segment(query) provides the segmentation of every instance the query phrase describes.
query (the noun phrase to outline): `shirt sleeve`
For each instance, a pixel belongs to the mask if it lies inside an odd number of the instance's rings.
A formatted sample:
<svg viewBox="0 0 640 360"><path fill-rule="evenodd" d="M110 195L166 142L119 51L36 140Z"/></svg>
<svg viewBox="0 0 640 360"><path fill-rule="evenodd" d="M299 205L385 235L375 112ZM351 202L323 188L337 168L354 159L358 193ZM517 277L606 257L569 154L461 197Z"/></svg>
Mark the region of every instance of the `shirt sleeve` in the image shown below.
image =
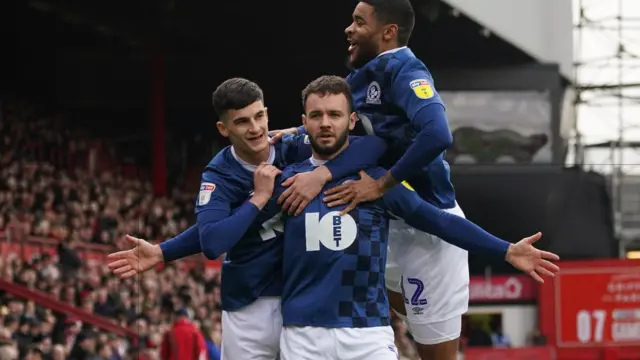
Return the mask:
<svg viewBox="0 0 640 360"><path fill-rule="evenodd" d="M482 253L504 257L509 247L510 243L494 236L465 218L444 211L421 199L418 195L403 184L399 184L383 195L383 200L391 212L402 219L409 225L419 230L436 236L451 244L468 251Z"/></svg>
<svg viewBox="0 0 640 360"><path fill-rule="evenodd" d="M159 244L165 262L170 262L203 252L202 251L200 241L199 231L197 225L193 225L186 230L175 237Z"/></svg>
<svg viewBox="0 0 640 360"><path fill-rule="evenodd" d="M332 160L327 162L325 165L331 173L333 179L338 179L355 174L360 170L376 166L381 156L386 152L387 146L384 140L375 136L352 136L350 139L350 145L345 150Z"/></svg>
<svg viewBox="0 0 640 360"><path fill-rule="evenodd" d="M409 66L410 64L401 68L393 80L391 96L393 103L404 111L417 133L413 143L391 169L391 175L397 181L402 181L432 162L448 148L453 144L453 138L448 123L443 102L433 86L433 81L427 70L419 67Z"/></svg>
<svg viewBox="0 0 640 360"><path fill-rule="evenodd" d="M232 202L230 191L223 178L209 171L203 174L201 185L196 207L197 224L202 251L208 259L216 259L222 254L229 251L244 235L261 211L255 205L247 200L232 212L231 206Z"/></svg>

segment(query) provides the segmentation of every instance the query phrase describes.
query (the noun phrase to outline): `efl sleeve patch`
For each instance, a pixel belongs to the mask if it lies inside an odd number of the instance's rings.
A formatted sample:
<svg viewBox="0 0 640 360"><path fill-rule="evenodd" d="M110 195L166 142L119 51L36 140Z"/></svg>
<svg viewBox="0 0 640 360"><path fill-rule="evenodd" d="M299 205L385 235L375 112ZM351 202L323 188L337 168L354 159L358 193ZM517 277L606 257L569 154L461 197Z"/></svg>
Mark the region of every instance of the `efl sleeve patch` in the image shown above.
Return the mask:
<svg viewBox="0 0 640 360"><path fill-rule="evenodd" d="M413 91L416 96L421 99L428 99L432 98L435 94L433 89L430 84L426 79L417 79L410 82L410 87Z"/></svg>
<svg viewBox="0 0 640 360"><path fill-rule="evenodd" d="M201 183L200 191L198 197L198 205L201 206L205 205L210 202L212 192L215 190L216 186L215 184L206 182L202 182L204 183Z"/></svg>

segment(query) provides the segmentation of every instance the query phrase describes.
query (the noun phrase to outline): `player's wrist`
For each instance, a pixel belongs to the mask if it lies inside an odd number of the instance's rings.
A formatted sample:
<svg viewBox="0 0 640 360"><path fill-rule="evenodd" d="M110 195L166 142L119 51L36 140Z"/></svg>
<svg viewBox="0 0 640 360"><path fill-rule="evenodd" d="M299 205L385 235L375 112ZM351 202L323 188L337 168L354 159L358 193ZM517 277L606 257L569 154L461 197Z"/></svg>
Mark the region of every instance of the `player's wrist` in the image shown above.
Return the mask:
<svg viewBox="0 0 640 360"><path fill-rule="evenodd" d="M271 194L259 193L254 193L254 194L249 201L253 204L259 209L261 210L264 208L271 197Z"/></svg>
<svg viewBox="0 0 640 360"><path fill-rule="evenodd" d="M160 245L158 244L152 246L152 257L156 265L165 262L164 254Z"/></svg>
<svg viewBox="0 0 640 360"><path fill-rule="evenodd" d="M505 261L511 263L514 246L514 244L509 244L509 245L506 252L505 257Z"/></svg>
<svg viewBox="0 0 640 360"><path fill-rule="evenodd" d="M324 165L318 167L312 172L319 175L324 182L325 184L331 181L332 179L332 175L330 170Z"/></svg>

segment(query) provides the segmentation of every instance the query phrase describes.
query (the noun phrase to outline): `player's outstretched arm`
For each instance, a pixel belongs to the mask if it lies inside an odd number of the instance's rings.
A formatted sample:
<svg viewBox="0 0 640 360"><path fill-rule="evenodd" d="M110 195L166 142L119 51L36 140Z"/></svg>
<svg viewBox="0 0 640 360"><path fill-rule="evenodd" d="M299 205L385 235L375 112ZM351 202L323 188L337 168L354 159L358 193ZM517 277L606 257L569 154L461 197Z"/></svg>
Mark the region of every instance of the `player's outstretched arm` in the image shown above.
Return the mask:
<svg viewBox="0 0 640 360"><path fill-rule="evenodd" d="M211 172L206 172L203 176L196 210L199 235L202 251L208 259L216 259L222 254L229 251L243 237L262 209L270 199L273 191L275 177L280 174L280 170L271 165L262 162L254 172L254 193L250 199L246 201L239 207L231 211L231 199L224 186L217 186L214 181L218 181L218 184L225 184L223 180Z"/></svg>
<svg viewBox="0 0 640 360"><path fill-rule="evenodd" d="M380 138L373 136L364 136L360 137L352 136L348 147L335 158L311 172L297 174L281 184L288 188L278 199L278 203L281 204L284 213L299 215L313 198L318 195L326 183L335 178L342 178L354 174L359 170L377 165L378 160L386 151L386 142ZM301 137L298 141L297 148L291 149L293 145L289 145L290 149L286 150L304 155L295 157L295 162L305 161L311 156L310 144ZM349 202L353 197L348 193L342 198Z"/></svg>
<svg viewBox="0 0 640 360"><path fill-rule="evenodd" d="M383 199L391 212L400 217L408 224L417 229L434 235L454 245L471 252L476 252L500 256L520 270L529 274L538 281L543 282L541 275L553 276L560 268L550 262L560 259L557 255L537 249L531 245L541 237L540 233L524 239L514 245L496 237L465 218L450 214L434 206L423 200L413 191L403 185L398 185L385 194ZM361 176L369 176L365 174Z"/></svg>
<svg viewBox="0 0 640 360"><path fill-rule="evenodd" d="M113 253L107 255L108 267L115 275L119 275L123 279L148 270L163 262L163 254L159 247L145 240L126 235L125 239L134 247L130 249Z"/></svg>

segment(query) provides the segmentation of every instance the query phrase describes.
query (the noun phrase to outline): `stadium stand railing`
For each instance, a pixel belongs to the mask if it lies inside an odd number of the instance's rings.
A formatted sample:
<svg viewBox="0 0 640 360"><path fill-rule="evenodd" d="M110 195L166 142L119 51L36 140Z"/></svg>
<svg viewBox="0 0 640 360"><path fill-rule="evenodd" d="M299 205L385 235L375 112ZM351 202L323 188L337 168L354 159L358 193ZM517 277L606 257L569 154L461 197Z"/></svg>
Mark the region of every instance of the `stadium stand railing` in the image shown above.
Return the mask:
<svg viewBox="0 0 640 360"><path fill-rule="evenodd" d="M83 322L105 331L112 333L119 336L128 336L132 338L137 337L137 334L131 330L120 326L116 324L111 320L107 318L93 314L74 306L56 299L45 293L27 288L27 287L0 279L0 290L3 290L19 298L32 301L44 307L68 316L74 317Z"/></svg>

